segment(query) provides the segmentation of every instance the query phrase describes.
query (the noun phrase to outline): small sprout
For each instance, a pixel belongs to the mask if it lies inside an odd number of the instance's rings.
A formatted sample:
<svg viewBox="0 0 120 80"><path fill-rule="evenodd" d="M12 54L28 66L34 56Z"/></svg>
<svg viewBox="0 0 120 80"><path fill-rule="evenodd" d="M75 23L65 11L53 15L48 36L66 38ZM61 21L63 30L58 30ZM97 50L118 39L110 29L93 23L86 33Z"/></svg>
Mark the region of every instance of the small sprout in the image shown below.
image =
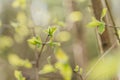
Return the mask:
<svg viewBox="0 0 120 80"><path fill-rule="evenodd" d="M74 70L76 72L80 71L79 70L79 66L77 64Z"/></svg>
<svg viewBox="0 0 120 80"><path fill-rule="evenodd" d="M33 45L37 45L39 48L41 46L42 42L40 38L41 37L33 37L27 41L29 42L29 43Z"/></svg>
<svg viewBox="0 0 120 80"><path fill-rule="evenodd" d="M57 29L54 25L53 27L49 27L46 32L47 32L50 37L52 37Z"/></svg>
<svg viewBox="0 0 120 80"><path fill-rule="evenodd" d="M15 70L14 74L16 79L19 80L26 80L25 77L24 78L21 72L22 71Z"/></svg>

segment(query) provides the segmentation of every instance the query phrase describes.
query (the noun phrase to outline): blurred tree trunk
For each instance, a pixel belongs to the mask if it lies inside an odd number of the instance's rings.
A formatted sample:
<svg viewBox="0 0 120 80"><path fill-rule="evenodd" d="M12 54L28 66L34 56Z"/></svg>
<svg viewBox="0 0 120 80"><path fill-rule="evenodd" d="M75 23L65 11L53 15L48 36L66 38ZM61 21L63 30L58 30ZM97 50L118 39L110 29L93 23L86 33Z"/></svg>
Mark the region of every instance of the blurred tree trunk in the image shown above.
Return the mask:
<svg viewBox="0 0 120 80"><path fill-rule="evenodd" d="M83 68L86 62L87 56L85 54L86 50L84 45L85 45L84 39L83 35L84 37L84 30L82 22L83 21L73 22L69 20L69 16L72 12L76 11L80 11L81 13L80 9L80 5L79 7L77 2L75 1L77 0L65 0L64 2L65 4L66 12L68 16L66 18L67 30L68 30L72 33L73 41L73 46L72 46L74 62L75 65L73 66L78 65Z"/></svg>
<svg viewBox="0 0 120 80"><path fill-rule="evenodd" d="M96 30L97 38L98 42L101 55L105 53L104 52L108 50L112 45L116 44L117 47L117 41L118 37L116 28L115 27L115 22L114 21L111 13L109 7L107 0L90 0L92 1L92 5L94 12L94 14L97 20L100 20L101 14L102 11L105 6L108 10L107 14L104 19L105 24L106 22L106 27L105 25L106 29L105 32L101 35L100 36ZM112 25L113 28L112 28L108 25ZM112 79L115 80L119 80L117 79Z"/></svg>
<svg viewBox="0 0 120 80"><path fill-rule="evenodd" d="M117 39L115 35L115 30L114 32L113 28L112 28L108 25L114 25L114 23L110 15L109 9L108 12L105 18L104 19L104 20L106 24L106 28L105 32L101 35L98 34L98 32L96 32L98 40L99 47L100 49L100 53L102 54L106 51L115 43L117 43ZM105 2L106 1L100 0L92 0L92 7L93 5L94 14L97 20L100 20L101 14L103 8L105 7L109 8L108 7Z"/></svg>

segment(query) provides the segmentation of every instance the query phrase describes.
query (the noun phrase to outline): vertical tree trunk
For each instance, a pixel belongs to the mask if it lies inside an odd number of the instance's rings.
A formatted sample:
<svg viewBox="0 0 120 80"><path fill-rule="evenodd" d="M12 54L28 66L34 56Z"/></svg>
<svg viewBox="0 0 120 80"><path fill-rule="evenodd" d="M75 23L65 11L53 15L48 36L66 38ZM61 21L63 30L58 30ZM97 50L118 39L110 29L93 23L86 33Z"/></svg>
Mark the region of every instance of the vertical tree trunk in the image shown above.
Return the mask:
<svg viewBox="0 0 120 80"><path fill-rule="evenodd" d="M113 25L113 22L109 12L109 9L106 16L105 15L104 21L106 24L106 28L105 32L101 35L99 35L97 31L96 35L97 33L97 37L99 41L98 41L100 49L100 53L102 54L106 51L116 42L117 44L117 38L116 38L114 30L109 26L107 25ZM102 10L105 6L107 9L108 5L107 7L106 4L104 0L90 0L92 1L93 11L94 9L94 14L97 20L100 20Z"/></svg>
<svg viewBox="0 0 120 80"><path fill-rule="evenodd" d="M116 43L116 47L117 45L118 33L116 38L116 35L115 35L117 31L115 27L115 22L114 21L111 13L109 7L107 0L90 0L92 1L92 5L94 12L94 14L97 20L100 20L101 13L104 7L106 7L108 10L106 17L104 19L105 24L106 22L106 27L105 25L106 29L105 32L101 35L99 35L97 31L96 31L99 47L101 55L102 54L106 51L113 45ZM107 25L113 25L114 28L112 28L109 26ZM117 77L112 80L118 80Z"/></svg>

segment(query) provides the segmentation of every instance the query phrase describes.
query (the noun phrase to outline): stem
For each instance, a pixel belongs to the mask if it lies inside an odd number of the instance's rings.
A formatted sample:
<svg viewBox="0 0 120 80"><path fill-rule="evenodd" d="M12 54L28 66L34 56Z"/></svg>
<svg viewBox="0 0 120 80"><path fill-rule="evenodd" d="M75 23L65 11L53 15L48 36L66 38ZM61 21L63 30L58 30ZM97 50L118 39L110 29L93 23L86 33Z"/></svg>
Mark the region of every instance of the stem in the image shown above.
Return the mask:
<svg viewBox="0 0 120 80"><path fill-rule="evenodd" d="M36 80L39 80L39 76L38 72L39 68L39 60L43 51L46 44L49 39L49 35L48 35L44 43L44 45L43 43L40 51L40 52L37 57L36 60L36 67L35 65L36 69Z"/></svg>
<svg viewBox="0 0 120 80"><path fill-rule="evenodd" d="M86 73L85 78L85 80L87 79L87 78L94 69L96 66L107 54L115 47L116 43L115 43L110 47L112 48L108 48L110 49L106 51L97 61L90 70Z"/></svg>

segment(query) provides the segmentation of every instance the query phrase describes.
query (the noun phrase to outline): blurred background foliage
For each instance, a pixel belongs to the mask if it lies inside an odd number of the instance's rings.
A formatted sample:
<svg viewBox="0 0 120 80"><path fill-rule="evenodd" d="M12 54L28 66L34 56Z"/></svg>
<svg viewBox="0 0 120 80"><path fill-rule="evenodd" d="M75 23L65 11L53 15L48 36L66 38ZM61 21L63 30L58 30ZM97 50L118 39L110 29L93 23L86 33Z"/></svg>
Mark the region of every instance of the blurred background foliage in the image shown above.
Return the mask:
<svg viewBox="0 0 120 80"><path fill-rule="evenodd" d="M41 36L41 40L44 41L45 39L46 34L44 33L47 28L54 25L58 28L54 36L55 41L60 42L61 44L62 50L67 54L69 58L69 62L71 66L67 66L68 68L64 70L69 70L74 69L75 66L78 65L82 68L83 68L83 76L87 71L91 70L89 68L94 65L97 60L96 57L98 58L100 56L95 32L94 28L90 28L86 27L87 23L91 20L91 16L93 16L93 12L91 2L90 0L36 0L0 0L0 80L15 80L14 74L14 70L17 69L21 70L24 76L29 80L33 80L35 75L34 70L34 64L32 68L32 64L34 63L35 58L34 53L34 46L29 44L28 44L27 40L33 36L38 35L36 36ZM109 80L118 73L119 73L119 55L110 55L102 60L106 62L99 62L94 71L88 76L88 80ZM47 47L46 47L40 60L40 68L41 70L45 64L46 66L48 56L51 56L51 64L54 64L58 65L58 68L59 69L61 69L58 62L58 64L56 63L55 55L53 53L53 48ZM120 13L119 9L119 5L120 1L118 0L109 0L110 8L112 11L116 24L119 28L120 22L119 24L120 19L119 14ZM59 74L56 74L52 73L45 76L41 76L41 80L63 80L59 76ZM120 53L118 49L111 53L115 54ZM77 80L77 76L76 77L73 73L72 80ZM70 73L67 75L71 76L72 74ZM66 72L61 72L62 75ZM59 56L57 56L58 61L59 60ZM70 78L68 77L62 76L64 77L65 78ZM86 65L88 67L86 70ZM25 68L21 67L24 66ZM89 66L88 65L90 62Z"/></svg>

